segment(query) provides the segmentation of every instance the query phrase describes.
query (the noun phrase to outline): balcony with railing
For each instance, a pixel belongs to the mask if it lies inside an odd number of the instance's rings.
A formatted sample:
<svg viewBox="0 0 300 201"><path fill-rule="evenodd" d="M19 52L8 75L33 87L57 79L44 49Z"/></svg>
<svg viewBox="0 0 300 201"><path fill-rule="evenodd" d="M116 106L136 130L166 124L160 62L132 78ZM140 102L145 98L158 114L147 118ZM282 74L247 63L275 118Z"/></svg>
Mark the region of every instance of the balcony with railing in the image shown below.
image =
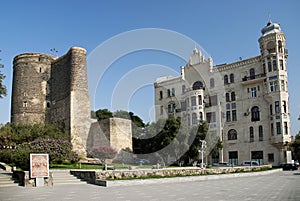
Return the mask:
<svg viewBox="0 0 300 201"><path fill-rule="evenodd" d="M261 74L257 74L243 77L242 80L242 84L250 84L258 82L260 82L265 79L266 75L267 74L263 73Z"/></svg>

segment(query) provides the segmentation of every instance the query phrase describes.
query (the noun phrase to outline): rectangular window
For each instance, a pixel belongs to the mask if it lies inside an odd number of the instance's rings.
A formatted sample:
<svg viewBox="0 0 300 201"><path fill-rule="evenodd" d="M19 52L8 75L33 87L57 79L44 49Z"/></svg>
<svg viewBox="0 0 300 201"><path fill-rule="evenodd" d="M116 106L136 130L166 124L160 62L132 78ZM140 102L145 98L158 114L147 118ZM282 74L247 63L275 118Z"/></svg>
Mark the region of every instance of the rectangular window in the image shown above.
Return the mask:
<svg viewBox="0 0 300 201"><path fill-rule="evenodd" d="M214 112L210 112L206 113L206 119L208 123L212 123L216 122L216 113Z"/></svg>
<svg viewBox="0 0 300 201"><path fill-rule="evenodd" d="M196 106L196 96L192 96L191 99L191 106Z"/></svg>
<svg viewBox="0 0 300 201"><path fill-rule="evenodd" d="M175 88L172 88L172 96L175 96Z"/></svg>
<svg viewBox="0 0 300 201"><path fill-rule="evenodd" d="M275 112L276 114L280 113L279 101L275 101Z"/></svg>
<svg viewBox="0 0 300 201"><path fill-rule="evenodd" d="M202 102L202 96L200 95L198 95L198 104L201 105L202 105L203 100Z"/></svg>
<svg viewBox="0 0 300 201"><path fill-rule="evenodd" d="M270 92L274 92L277 91L277 81L274 81L270 82Z"/></svg>
<svg viewBox="0 0 300 201"><path fill-rule="evenodd" d="M268 162L270 163L274 162L274 154L273 153L269 153L268 156Z"/></svg>
<svg viewBox="0 0 300 201"><path fill-rule="evenodd" d="M161 99L163 99L163 91L161 91L159 92L160 98Z"/></svg>
<svg viewBox="0 0 300 201"><path fill-rule="evenodd" d="M271 136L274 136L274 125L275 124L271 123Z"/></svg>
<svg viewBox="0 0 300 201"><path fill-rule="evenodd" d="M171 96L171 92L169 88L167 91L167 96L170 97Z"/></svg>
<svg viewBox="0 0 300 201"><path fill-rule="evenodd" d="M231 112L230 111L226 111L226 121L229 122L231 121L231 113L230 115Z"/></svg>
<svg viewBox="0 0 300 201"><path fill-rule="evenodd" d="M236 103L232 103L231 106L232 109L236 109Z"/></svg>
<svg viewBox="0 0 300 201"><path fill-rule="evenodd" d="M186 111L186 101L181 101L181 109L182 111Z"/></svg>
<svg viewBox="0 0 300 201"><path fill-rule="evenodd" d="M283 113L287 113L287 108L286 101L283 101Z"/></svg>
<svg viewBox="0 0 300 201"><path fill-rule="evenodd" d="M284 91L285 91L285 81L283 80L281 80L281 90Z"/></svg>
<svg viewBox="0 0 300 201"><path fill-rule="evenodd" d="M238 165L238 151L230 151L228 152L229 158L229 162L228 160L229 163L234 165Z"/></svg>
<svg viewBox="0 0 300 201"><path fill-rule="evenodd" d="M280 64L280 69L283 70L284 70L283 64L283 60L279 60Z"/></svg>
<svg viewBox="0 0 300 201"><path fill-rule="evenodd" d="M226 109L229 110L230 110L230 104L226 104Z"/></svg>
<svg viewBox="0 0 300 201"><path fill-rule="evenodd" d="M288 132L288 127L287 122L284 122L284 134L286 134L287 136Z"/></svg>
<svg viewBox="0 0 300 201"><path fill-rule="evenodd" d="M276 131L277 135L280 135L281 133L281 126L280 122L276 122Z"/></svg>
<svg viewBox="0 0 300 201"><path fill-rule="evenodd" d="M275 57L273 57L273 70L276 71L277 69L277 58Z"/></svg>
<svg viewBox="0 0 300 201"><path fill-rule="evenodd" d="M270 115L273 115L273 107L271 103L270 106Z"/></svg>
<svg viewBox="0 0 300 201"><path fill-rule="evenodd" d="M232 121L237 121L237 117L236 110L232 110Z"/></svg>
<svg viewBox="0 0 300 201"><path fill-rule="evenodd" d="M271 72L272 70L272 66L270 60L268 63L268 71Z"/></svg>
<svg viewBox="0 0 300 201"><path fill-rule="evenodd" d="M251 90L251 96L252 98L257 97L256 87L252 87Z"/></svg>

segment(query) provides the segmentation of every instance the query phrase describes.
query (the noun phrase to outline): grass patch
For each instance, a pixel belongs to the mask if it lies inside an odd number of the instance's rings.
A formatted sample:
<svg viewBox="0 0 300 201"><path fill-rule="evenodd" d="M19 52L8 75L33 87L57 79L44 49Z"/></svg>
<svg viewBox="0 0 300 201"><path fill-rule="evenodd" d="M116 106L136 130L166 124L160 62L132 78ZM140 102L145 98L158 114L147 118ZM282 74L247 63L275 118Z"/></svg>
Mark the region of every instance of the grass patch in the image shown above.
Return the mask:
<svg viewBox="0 0 300 201"><path fill-rule="evenodd" d="M50 169L103 169L103 165L95 164L75 164L63 163L61 164L50 164Z"/></svg>

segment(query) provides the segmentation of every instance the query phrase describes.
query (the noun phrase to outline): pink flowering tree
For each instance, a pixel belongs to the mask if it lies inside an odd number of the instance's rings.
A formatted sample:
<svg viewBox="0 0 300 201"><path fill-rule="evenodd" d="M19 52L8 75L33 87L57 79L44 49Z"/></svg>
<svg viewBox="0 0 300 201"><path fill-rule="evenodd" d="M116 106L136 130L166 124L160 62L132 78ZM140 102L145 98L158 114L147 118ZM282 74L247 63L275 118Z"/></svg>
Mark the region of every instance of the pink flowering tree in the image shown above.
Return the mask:
<svg viewBox="0 0 300 201"><path fill-rule="evenodd" d="M90 149L89 154L91 156L95 158L98 158L105 166L105 170L107 170L106 158L107 159L113 159L117 154L117 150L110 146L106 145L101 145L103 146L94 146Z"/></svg>

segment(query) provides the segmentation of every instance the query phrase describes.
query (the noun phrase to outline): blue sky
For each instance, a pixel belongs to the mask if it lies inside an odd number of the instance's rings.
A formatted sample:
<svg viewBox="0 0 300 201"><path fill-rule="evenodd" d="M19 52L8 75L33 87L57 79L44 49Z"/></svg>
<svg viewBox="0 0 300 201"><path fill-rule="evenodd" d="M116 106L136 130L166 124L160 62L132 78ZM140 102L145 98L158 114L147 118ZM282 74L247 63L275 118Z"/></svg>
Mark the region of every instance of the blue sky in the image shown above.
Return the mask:
<svg viewBox="0 0 300 201"><path fill-rule="evenodd" d="M266 1L257 0L249 1L228 0L224 1L215 1L187 0L183 1L165 0L140 1L136 0L118 1L113 0L107 1L71 1L65 0L37 1L29 0L25 1L3 0L0 4L1 11L0 26L0 44L2 63L6 67L0 70L7 76L4 82L8 90L8 96L0 101L0 123L7 123L10 119L10 102L12 78L12 61L16 55L26 52L40 52L50 54L50 49L55 48L60 56L66 53L71 46L79 46L86 49L88 55L97 47L114 36L133 30L147 28L155 28L171 30L187 36L199 44L212 56L214 64L229 63L237 61L239 57L248 58L259 55L258 39L261 35L260 30L267 24L269 13L272 21L280 23L281 27L287 38L287 47L289 51L288 63L291 121L292 134L296 134L300 128L300 123L297 119L300 113L300 93L298 93L300 69L299 54L300 40L299 35L300 29L299 25L300 17L300 1L295 0L283 1L274 0ZM116 84L123 76L134 68L155 64L169 67L178 73L180 65L184 65L192 49L186 53L186 58L180 58L164 52L148 50L132 53L115 61L106 72L101 80L89 80L90 83L99 82L100 87L96 95L95 103L92 109L111 108L111 102L112 92ZM148 113L153 107L153 86L146 85L135 92L130 101L129 109L141 117L147 122L152 120Z"/></svg>

